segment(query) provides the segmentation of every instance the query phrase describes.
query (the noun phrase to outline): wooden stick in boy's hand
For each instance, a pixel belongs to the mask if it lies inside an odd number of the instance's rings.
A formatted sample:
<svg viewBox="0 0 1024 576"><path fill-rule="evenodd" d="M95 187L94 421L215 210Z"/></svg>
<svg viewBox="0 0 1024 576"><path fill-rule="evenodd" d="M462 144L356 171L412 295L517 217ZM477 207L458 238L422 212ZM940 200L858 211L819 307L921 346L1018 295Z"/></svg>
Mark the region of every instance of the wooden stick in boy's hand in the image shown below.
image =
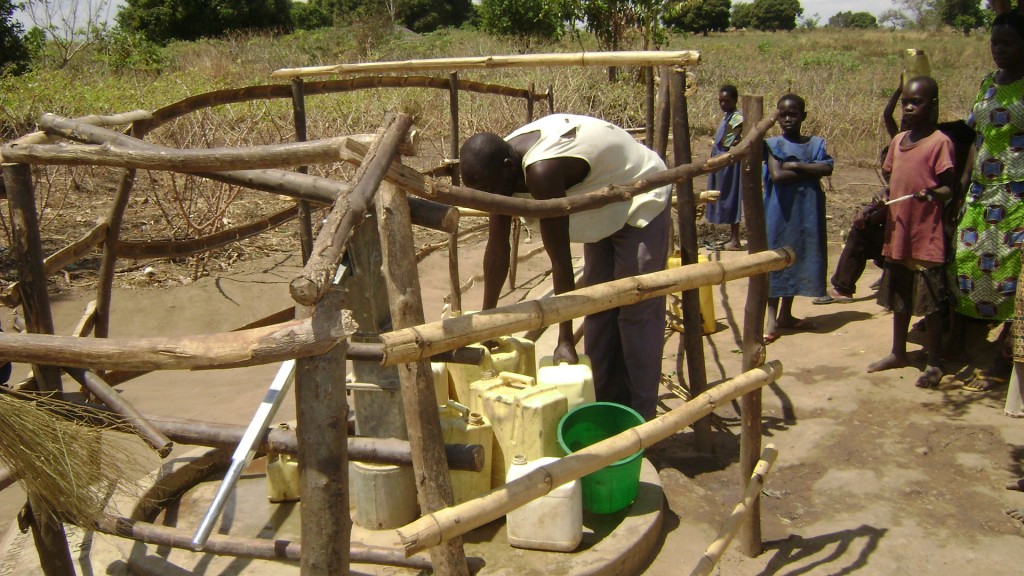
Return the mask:
<svg viewBox="0 0 1024 576"><path fill-rule="evenodd" d="M915 197L914 195L907 195L891 200L885 202L885 205L889 205L911 199Z"/></svg>

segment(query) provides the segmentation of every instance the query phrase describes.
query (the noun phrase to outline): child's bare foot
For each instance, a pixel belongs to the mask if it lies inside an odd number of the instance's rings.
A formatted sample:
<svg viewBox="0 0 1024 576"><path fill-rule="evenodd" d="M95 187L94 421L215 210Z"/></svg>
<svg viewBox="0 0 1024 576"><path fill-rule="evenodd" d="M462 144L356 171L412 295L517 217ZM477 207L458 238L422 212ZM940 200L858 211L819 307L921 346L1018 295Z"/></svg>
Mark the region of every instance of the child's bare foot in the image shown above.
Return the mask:
<svg viewBox="0 0 1024 576"><path fill-rule="evenodd" d="M909 361L906 355L902 355L890 354L882 359L873 363L868 366L867 371L869 373L905 367L909 365Z"/></svg>
<svg viewBox="0 0 1024 576"><path fill-rule="evenodd" d="M1005 510L1006 514L1015 520L1024 523L1024 508L1020 508L1014 509L1010 508Z"/></svg>
<svg viewBox="0 0 1024 576"><path fill-rule="evenodd" d="M943 374L942 370L935 366L927 366L924 371L915 384L916 387L929 389L937 386L942 378Z"/></svg>
<svg viewBox="0 0 1024 576"><path fill-rule="evenodd" d="M1020 491L1024 492L1024 478L1020 478L1011 482L1006 485L1006 489L1011 490Z"/></svg>
<svg viewBox="0 0 1024 576"><path fill-rule="evenodd" d="M722 246L722 249L729 251L739 251L744 249L738 241L730 241Z"/></svg>

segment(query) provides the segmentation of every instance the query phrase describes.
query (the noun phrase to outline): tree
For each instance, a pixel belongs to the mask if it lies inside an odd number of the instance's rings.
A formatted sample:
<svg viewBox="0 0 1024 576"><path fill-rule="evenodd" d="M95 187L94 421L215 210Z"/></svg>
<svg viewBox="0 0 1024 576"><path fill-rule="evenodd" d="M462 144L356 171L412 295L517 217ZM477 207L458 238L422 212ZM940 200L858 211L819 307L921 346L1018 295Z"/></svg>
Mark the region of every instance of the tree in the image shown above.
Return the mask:
<svg viewBox="0 0 1024 576"><path fill-rule="evenodd" d="M127 30L141 33L149 40L160 43L166 43L172 40L194 40L205 37L216 37L233 30L258 29L291 29L289 0L214 0L199 2L191 0L126 0L126 4L117 15L117 23Z"/></svg>
<svg viewBox="0 0 1024 576"><path fill-rule="evenodd" d="M798 17L803 14L803 9L798 0L755 0L753 7L754 27L759 30L771 31L784 30L792 30L796 28Z"/></svg>
<svg viewBox="0 0 1024 576"><path fill-rule="evenodd" d="M9 72L20 74L26 71L29 58L28 51L22 38L24 29L20 22L16 21L13 16L15 6L11 0L0 0L0 75Z"/></svg>
<svg viewBox="0 0 1024 576"><path fill-rule="evenodd" d="M982 26L984 22L981 6L981 0L938 0L937 9L941 22L960 31L966 36L972 30Z"/></svg>
<svg viewBox="0 0 1024 576"><path fill-rule="evenodd" d="M101 40L106 29L106 22L109 15L110 5L109 0L24 0L21 7L35 28L41 30L45 37L56 50L60 68L64 68L79 52Z"/></svg>
<svg viewBox="0 0 1024 576"><path fill-rule="evenodd" d="M729 27L730 19L731 0L683 0L672 4L668 7L664 20L666 25L673 28L694 33L701 33L706 36L710 31L724 31Z"/></svg>
<svg viewBox="0 0 1024 576"><path fill-rule="evenodd" d="M754 7L752 3L737 3L733 5L731 15L731 25L735 28L754 28Z"/></svg>
<svg viewBox="0 0 1024 576"><path fill-rule="evenodd" d="M559 37L564 30L564 6L558 3L545 0L482 0L479 8L483 30L496 35L512 37L521 48L525 50L533 39L549 39Z"/></svg>
<svg viewBox="0 0 1024 576"><path fill-rule="evenodd" d="M829 19L828 26L836 28L854 28L863 29L876 28L878 25L876 18L871 14L867 12L858 12L846 11L844 12L838 12Z"/></svg>
<svg viewBox="0 0 1024 576"><path fill-rule="evenodd" d="M903 10L915 28L925 29L934 27L938 21L936 7L937 0L895 0L894 4Z"/></svg>
<svg viewBox="0 0 1024 576"><path fill-rule="evenodd" d="M397 8L396 17L407 27L415 32L421 33L430 32L443 27L458 27L472 14L473 8L471 0L456 0L452 1L430 0L403 0L396 3Z"/></svg>
<svg viewBox="0 0 1024 576"><path fill-rule="evenodd" d="M878 20L879 24L885 25L889 26L891 30L908 27L910 26L912 22L904 13L897 9L892 8L884 11L879 15Z"/></svg>

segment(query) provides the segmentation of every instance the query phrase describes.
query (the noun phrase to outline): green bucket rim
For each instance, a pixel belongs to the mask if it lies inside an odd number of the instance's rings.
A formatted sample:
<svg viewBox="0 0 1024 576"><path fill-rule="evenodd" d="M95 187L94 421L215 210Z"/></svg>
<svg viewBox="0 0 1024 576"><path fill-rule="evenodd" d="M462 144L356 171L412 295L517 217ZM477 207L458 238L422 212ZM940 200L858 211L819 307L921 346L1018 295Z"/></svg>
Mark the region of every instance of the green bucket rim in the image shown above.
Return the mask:
<svg viewBox="0 0 1024 576"><path fill-rule="evenodd" d="M637 427L647 421L635 410L628 406L622 404L611 402L591 402L593 403L582 404L574 408L563 415L559 422L556 430L559 447L568 455L575 453L569 449L566 444L563 437L563 427L565 422L574 414L579 411L597 406L612 406L635 416L637 420L637 424L629 428ZM630 462L640 457L644 454L644 449L642 448L636 452L613 463L608 465L609 467L622 465Z"/></svg>

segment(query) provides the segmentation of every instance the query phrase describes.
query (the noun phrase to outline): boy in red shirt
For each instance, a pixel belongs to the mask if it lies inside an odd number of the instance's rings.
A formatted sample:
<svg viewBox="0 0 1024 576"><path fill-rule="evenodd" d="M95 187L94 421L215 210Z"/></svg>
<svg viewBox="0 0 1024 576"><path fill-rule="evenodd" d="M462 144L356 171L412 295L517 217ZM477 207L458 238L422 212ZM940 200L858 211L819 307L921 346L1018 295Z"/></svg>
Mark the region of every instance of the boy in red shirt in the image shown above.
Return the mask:
<svg viewBox="0 0 1024 576"><path fill-rule="evenodd" d="M942 328L942 310L948 300L945 285L945 241L942 218L945 202L951 197L956 183L953 159L953 146L948 137L936 129L938 112L938 86L932 77L920 76L907 82L901 102L905 130L894 137L883 165L883 174L889 183L890 194L883 252L885 263L878 298L879 304L893 312L893 340L891 354L868 366L868 373L904 367L910 364L906 353L907 333L912 315L925 317L927 352L926 367L916 384L920 388L934 388L944 374L940 367Z"/></svg>

